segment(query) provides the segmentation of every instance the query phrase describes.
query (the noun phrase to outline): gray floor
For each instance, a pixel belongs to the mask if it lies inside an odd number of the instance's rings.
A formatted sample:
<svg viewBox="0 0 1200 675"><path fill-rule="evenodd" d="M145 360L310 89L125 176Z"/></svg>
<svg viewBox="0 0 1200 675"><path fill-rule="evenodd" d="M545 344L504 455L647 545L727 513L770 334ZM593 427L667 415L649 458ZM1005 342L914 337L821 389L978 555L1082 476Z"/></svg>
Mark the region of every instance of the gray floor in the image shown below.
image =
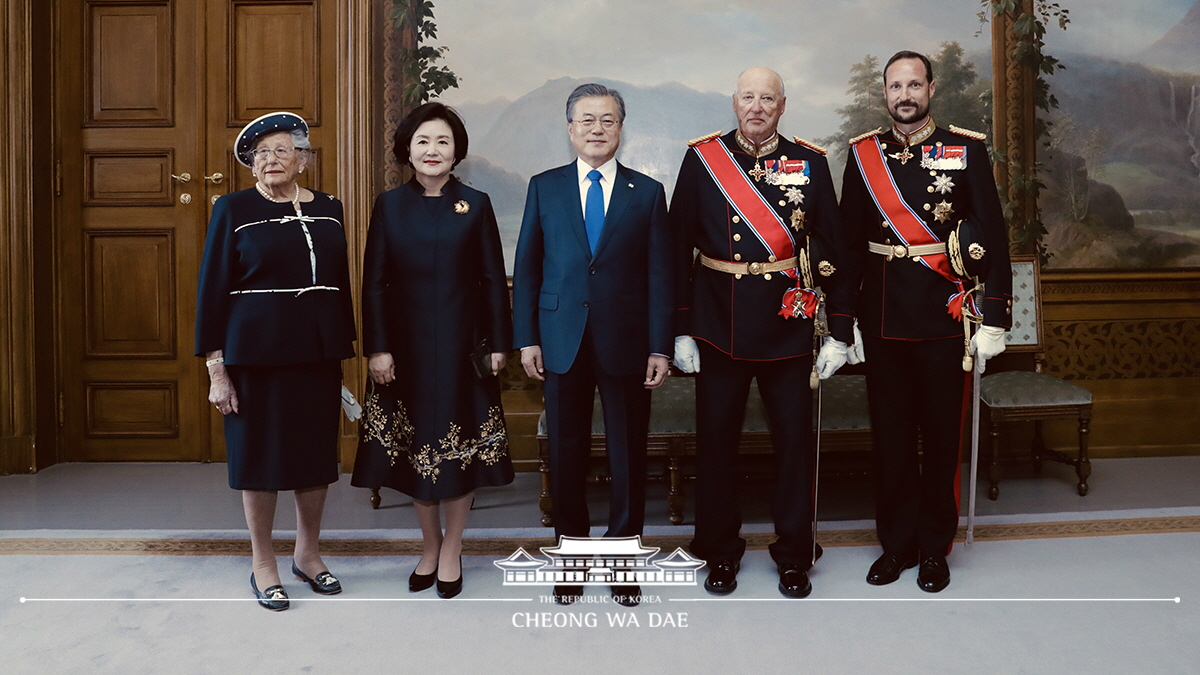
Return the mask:
<svg viewBox="0 0 1200 675"><path fill-rule="evenodd" d="M404 581L416 557L376 556L330 558L347 591L332 598L318 597L285 574L293 608L277 615L256 607L247 587L248 559L243 556L103 555L0 555L0 632L7 642L0 672L35 675L63 673L333 673L354 672L519 673L548 669L574 673L640 671L706 673L975 673L1192 675L1200 658L1200 584L1195 571L1200 532L1157 534L980 542L951 554L952 584L936 597L919 591L911 569L895 584L873 588L862 579L878 549L868 546L830 548L812 573L814 594L803 602L781 598L768 552L748 551L735 594L717 599L696 586L642 588L647 601L629 612L610 604L606 588L587 586L584 603L566 608L545 601L546 589L506 586L492 556L464 557L465 588L458 600L440 601L431 591L409 594ZM135 464L66 464L32 475L0 477L0 537L241 537L245 527L237 494L227 488L224 465ZM1041 478L1020 474L1003 483L1000 501L978 500L981 522L1030 522L1200 514L1200 457L1096 461L1088 497L1077 497L1069 470L1048 466ZM327 537L416 536L409 500L388 491L378 512L344 476L331 490L325 522ZM468 536L546 536L538 521L539 476L525 473L512 486L480 492ZM870 528L870 491L864 479L837 479L822 484L823 528ZM661 486L652 487L648 531L687 534L691 524L668 525ZM764 483L745 483L747 530L769 530L761 499ZM277 518L280 531L292 526L291 509L284 503ZM603 518L603 489L592 487L598 525Z"/></svg>
<svg viewBox="0 0 1200 675"><path fill-rule="evenodd" d="M0 477L0 536L28 536L29 531L119 531L123 530L200 531L238 531L246 529L238 492L228 489L225 464L133 463L57 464L37 474ZM1047 518L1118 517L1122 512L1200 511L1200 456L1167 458L1094 460L1090 494L1080 498L1074 490L1074 475L1071 468L1047 463L1039 477L1025 467L1009 467L998 501L986 499L986 481L980 481L976 511L982 522ZM329 533L416 529L409 497L384 488L383 503L379 511L370 508L367 490L351 487L345 474L330 490L323 526ZM510 536L497 533L527 530L542 535L538 505L540 474L522 472L511 486L480 490L469 522L470 536ZM823 527L871 527L873 504L868 477L825 478L820 487L820 517ZM647 531L660 534L689 533L692 520L691 485L685 487L688 505L682 526L669 525L663 484L650 485L647 509ZM746 528L757 532L769 527L769 511L763 495L770 491L763 480L747 480L741 485ZM606 511L604 485L589 486L594 526L602 529ZM278 530L295 529L294 513L286 492L277 514Z"/></svg>

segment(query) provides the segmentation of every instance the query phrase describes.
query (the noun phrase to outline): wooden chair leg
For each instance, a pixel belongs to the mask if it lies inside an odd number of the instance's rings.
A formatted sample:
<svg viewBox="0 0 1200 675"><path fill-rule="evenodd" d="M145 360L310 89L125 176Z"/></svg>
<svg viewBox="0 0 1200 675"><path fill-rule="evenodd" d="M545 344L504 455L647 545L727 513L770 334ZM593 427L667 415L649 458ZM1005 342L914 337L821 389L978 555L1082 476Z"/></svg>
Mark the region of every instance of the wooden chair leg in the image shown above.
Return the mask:
<svg viewBox="0 0 1200 675"><path fill-rule="evenodd" d="M994 501L998 499L999 493L999 488L1000 470L998 460L1000 441L1000 421L996 419L995 413L993 411L990 451L990 458L988 469L989 488L988 495L989 499Z"/></svg>
<svg viewBox="0 0 1200 675"><path fill-rule="evenodd" d="M539 507L542 512L541 523L544 526L549 527L553 525L552 511L552 501L550 493L550 469L548 459L548 453L543 441L539 441L539 469L541 474L542 484L542 489L539 498Z"/></svg>
<svg viewBox="0 0 1200 675"><path fill-rule="evenodd" d="M1091 473L1091 466L1088 454L1089 418L1082 414L1079 419L1079 454L1076 465L1076 469L1079 482L1077 486L1079 496L1086 496L1088 492L1089 488L1087 480Z"/></svg>
<svg viewBox="0 0 1200 675"><path fill-rule="evenodd" d="M667 461L669 488L668 497L669 520L674 525L680 525L683 521L684 499L681 488L682 479L681 462L681 457L683 453L683 439L669 439L668 444L668 456Z"/></svg>
<svg viewBox="0 0 1200 675"><path fill-rule="evenodd" d="M373 509L379 509L381 504L380 487L373 487L369 490L371 491L370 502Z"/></svg>

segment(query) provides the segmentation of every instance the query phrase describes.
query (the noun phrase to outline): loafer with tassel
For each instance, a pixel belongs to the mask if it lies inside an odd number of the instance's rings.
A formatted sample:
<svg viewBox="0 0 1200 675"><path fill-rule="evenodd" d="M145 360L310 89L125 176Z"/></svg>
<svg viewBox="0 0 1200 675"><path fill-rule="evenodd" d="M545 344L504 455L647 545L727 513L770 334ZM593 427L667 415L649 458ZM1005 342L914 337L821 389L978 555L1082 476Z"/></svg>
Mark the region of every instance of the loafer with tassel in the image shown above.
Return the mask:
<svg viewBox="0 0 1200 675"><path fill-rule="evenodd" d="M297 579L303 582L308 583L314 592L324 595L331 595L341 593L342 589L339 580L328 571L324 571L317 574L315 578L310 578L299 569L293 560L292 572Z"/></svg>
<svg viewBox="0 0 1200 675"><path fill-rule="evenodd" d="M287 610L290 605L287 594L282 585L271 586L264 591L260 591L257 586L254 574L252 573L250 579L251 586L257 599L259 605L271 611L280 611Z"/></svg>

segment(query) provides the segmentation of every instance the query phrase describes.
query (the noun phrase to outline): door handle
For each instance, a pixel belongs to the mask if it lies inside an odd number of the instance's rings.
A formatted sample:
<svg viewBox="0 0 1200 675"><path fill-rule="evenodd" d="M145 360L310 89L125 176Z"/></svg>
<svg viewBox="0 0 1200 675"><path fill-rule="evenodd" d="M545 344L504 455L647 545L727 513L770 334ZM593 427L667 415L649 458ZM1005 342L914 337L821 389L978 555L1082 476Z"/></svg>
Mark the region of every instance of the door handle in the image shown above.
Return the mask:
<svg viewBox="0 0 1200 675"><path fill-rule="evenodd" d="M216 172L209 176L205 176L204 179L210 181L215 185L219 184L223 181L224 177L222 173Z"/></svg>
<svg viewBox="0 0 1200 675"><path fill-rule="evenodd" d="M191 181L192 177L189 173L183 173L179 175L172 174L171 177L181 183L186 183Z"/></svg>

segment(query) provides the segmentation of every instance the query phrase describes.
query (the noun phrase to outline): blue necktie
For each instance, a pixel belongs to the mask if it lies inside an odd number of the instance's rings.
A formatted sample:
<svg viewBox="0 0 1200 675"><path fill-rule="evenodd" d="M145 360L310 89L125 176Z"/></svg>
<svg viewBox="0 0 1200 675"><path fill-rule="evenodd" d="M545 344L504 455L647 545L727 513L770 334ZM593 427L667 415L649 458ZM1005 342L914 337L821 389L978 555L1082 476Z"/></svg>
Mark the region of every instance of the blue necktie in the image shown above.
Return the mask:
<svg viewBox="0 0 1200 675"><path fill-rule="evenodd" d="M586 175L592 182L587 192L585 205L585 226L591 251L594 255L604 223L604 204L602 188L600 182L602 175L599 171L593 169Z"/></svg>

